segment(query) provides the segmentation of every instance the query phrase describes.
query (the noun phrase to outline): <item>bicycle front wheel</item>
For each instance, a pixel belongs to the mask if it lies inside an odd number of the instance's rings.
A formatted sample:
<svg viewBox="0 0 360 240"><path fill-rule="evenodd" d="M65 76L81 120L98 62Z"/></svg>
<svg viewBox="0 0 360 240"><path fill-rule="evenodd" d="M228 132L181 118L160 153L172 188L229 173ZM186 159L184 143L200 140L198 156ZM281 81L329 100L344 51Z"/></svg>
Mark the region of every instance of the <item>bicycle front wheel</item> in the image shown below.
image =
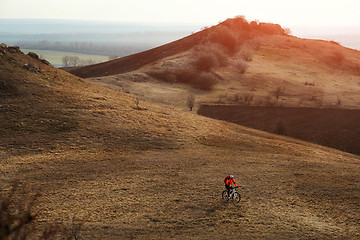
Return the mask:
<svg viewBox="0 0 360 240"><path fill-rule="evenodd" d="M227 190L224 190L222 194L222 199L227 200L228 200L228 194Z"/></svg>
<svg viewBox="0 0 360 240"><path fill-rule="evenodd" d="M237 203L240 202L241 198L240 194L237 192L235 192L233 196L234 203L235 202Z"/></svg>

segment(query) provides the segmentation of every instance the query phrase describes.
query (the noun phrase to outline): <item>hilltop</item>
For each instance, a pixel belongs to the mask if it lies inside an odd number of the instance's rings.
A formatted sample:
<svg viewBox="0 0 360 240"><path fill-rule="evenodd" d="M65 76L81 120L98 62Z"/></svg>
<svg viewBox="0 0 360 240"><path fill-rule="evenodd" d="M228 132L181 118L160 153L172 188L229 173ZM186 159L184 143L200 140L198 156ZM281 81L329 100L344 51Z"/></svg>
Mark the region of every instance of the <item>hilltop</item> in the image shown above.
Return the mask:
<svg viewBox="0 0 360 240"><path fill-rule="evenodd" d="M229 19L215 26L203 30L173 42L142 52L118 59L103 63L87 66L66 69L75 75L82 77L94 77L111 75L129 72L139 69L146 65L171 56L188 51L194 47L201 44L205 44L208 42L214 42L219 45L220 48L226 48L220 50L233 52L236 51L237 45L258 35L269 34L285 34L285 31L280 25L267 23L261 23L253 22L250 24L242 17L231 19Z"/></svg>
<svg viewBox="0 0 360 240"><path fill-rule="evenodd" d="M246 239L261 238L360 238L359 223L359 157L333 149L200 116L171 105L143 99L137 102L138 95L120 87L108 88L92 82L97 80L84 79L47 65L33 54L25 55L16 48L10 48L2 45L0 53L0 190L2 195L6 195L15 181L19 184L14 201L23 204L32 195L40 193L32 210L36 215L35 223L38 229L52 223L69 226L72 222L83 223L79 235L86 239L155 239L164 238L189 239L223 238L227 236ZM229 173L235 175L243 199L239 205L222 201L223 179ZM140 71L116 77L130 81L132 76L142 77L144 73ZM153 79L139 84L162 84Z"/></svg>

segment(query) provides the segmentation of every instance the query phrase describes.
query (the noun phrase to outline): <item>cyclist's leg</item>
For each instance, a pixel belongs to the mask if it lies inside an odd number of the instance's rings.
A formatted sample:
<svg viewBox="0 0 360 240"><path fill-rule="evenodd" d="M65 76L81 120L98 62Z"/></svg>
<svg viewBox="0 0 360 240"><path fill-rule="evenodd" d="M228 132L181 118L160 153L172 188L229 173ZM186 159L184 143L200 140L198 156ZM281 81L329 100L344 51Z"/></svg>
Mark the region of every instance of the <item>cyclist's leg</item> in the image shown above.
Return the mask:
<svg viewBox="0 0 360 240"><path fill-rule="evenodd" d="M233 196L231 196L230 197L230 193L232 195L234 193L234 189L231 185L229 192L230 190L229 198Z"/></svg>
<svg viewBox="0 0 360 240"><path fill-rule="evenodd" d="M227 189L228 197L229 199L230 195L230 189L231 189L229 185L225 185L226 189Z"/></svg>

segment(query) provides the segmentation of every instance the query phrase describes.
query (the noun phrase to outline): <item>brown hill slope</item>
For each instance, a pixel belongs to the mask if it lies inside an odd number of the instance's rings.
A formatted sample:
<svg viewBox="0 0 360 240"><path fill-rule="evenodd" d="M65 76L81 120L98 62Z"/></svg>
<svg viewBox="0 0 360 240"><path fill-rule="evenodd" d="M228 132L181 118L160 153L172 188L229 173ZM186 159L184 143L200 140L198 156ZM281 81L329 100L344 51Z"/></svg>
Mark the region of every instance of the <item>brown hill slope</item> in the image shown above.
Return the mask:
<svg viewBox="0 0 360 240"><path fill-rule="evenodd" d="M189 94L194 94L196 98L196 109L203 105L212 105L219 110L222 105L231 105L268 107L265 111L271 111L274 107L288 107L281 110L285 120L287 115L292 116L291 109L305 108L319 109L317 115L324 112L323 108L330 109L337 116L342 116L342 111L336 109L360 109L360 52L355 50L346 48L334 42L298 38L282 34L266 34L259 32L245 32L244 39L235 43L238 48L231 54L226 54L219 44L214 44L218 39L209 37L213 45L201 41L201 47L197 46L187 51L160 59L131 72L109 76L92 78L93 81L107 86L114 89L119 89L136 94L138 98L172 106L186 110L186 99ZM347 123L337 117L337 125L322 123L331 116L322 116L321 121L314 121L311 116L306 114L301 117L300 126L291 122L286 123L290 136L313 141L317 143L358 154L359 137L356 129L360 126L357 118L347 117ZM238 115L234 121L242 123L252 127L266 125L267 121L258 117L255 110L246 112L246 116L241 120ZM221 111L224 115L216 115L222 119L231 119L231 112ZM238 70L245 59L245 73ZM212 32L222 28L221 24L208 30ZM276 125L279 120L275 117L270 120ZM262 127L257 129L274 131L271 125L270 129ZM245 24L235 31L239 31L249 25ZM198 59L204 59L203 65L199 64ZM206 33L197 33L203 38ZM329 140L329 132L334 132ZM213 68L206 68L213 63ZM216 64L220 59L224 62ZM198 71L199 66L203 71ZM231 40L227 42L231 46Z"/></svg>
<svg viewBox="0 0 360 240"><path fill-rule="evenodd" d="M229 19L215 26L208 28L179 40L142 52L121 58L106 62L88 66L69 68L65 69L69 72L75 75L88 78L93 77L105 76L124 73L136 70L146 65L171 56L188 51L198 44L203 44L207 42L213 42L223 46L223 47L232 52L237 48L236 44L259 35L278 34L284 35L285 31L278 25L266 23L259 23L255 22L249 23L242 17L236 17L238 18Z"/></svg>
<svg viewBox="0 0 360 240"><path fill-rule="evenodd" d="M190 36L154 49L105 63L72 69L68 71L83 77L99 76L110 76L100 80L115 85L125 85L136 93L136 88L141 87L140 82L153 82L159 80L167 82L171 85L179 83L183 83L200 88L214 91L199 94L198 102L210 103L216 101L230 103L243 100L246 95L252 95L251 105L276 105L302 107L323 107L360 108L359 96L360 86L360 52L352 49L345 48L334 42L298 38L286 35L284 30L279 25L253 22L249 23L242 17L228 20ZM147 99L157 101L161 96L157 98ZM151 87L147 90L152 93Z"/></svg>
<svg viewBox="0 0 360 240"><path fill-rule="evenodd" d="M17 182L23 191L16 192L15 200L23 204L29 196L37 192L41 193L32 209L37 215L35 222L38 227L54 223L67 226L74 222L83 222L79 235L85 239L157 239L161 238L192 239L221 238L228 236L247 239L262 238L311 238L318 239L343 238L356 239L360 237L359 218L359 157L323 147L250 129L233 124L210 119L144 101L139 102L141 109L136 107L133 96L121 91L114 91L97 85L41 63L20 53L10 53L7 49L3 49L0 59L1 94L0 105L0 194L7 194L13 182ZM223 178L230 173L235 174L243 200L238 205L222 200L220 196L223 189ZM38 73L28 71L29 67L39 69Z"/></svg>
<svg viewBox="0 0 360 240"><path fill-rule="evenodd" d="M197 33L176 41L161 46L153 49L110 61L93 65L80 67L68 68L65 70L71 73L78 76L87 78L92 77L104 76L117 74L124 73L136 70L144 66L145 65L164 58L175 55L179 53L187 51L197 44L198 44L200 40L199 33Z"/></svg>

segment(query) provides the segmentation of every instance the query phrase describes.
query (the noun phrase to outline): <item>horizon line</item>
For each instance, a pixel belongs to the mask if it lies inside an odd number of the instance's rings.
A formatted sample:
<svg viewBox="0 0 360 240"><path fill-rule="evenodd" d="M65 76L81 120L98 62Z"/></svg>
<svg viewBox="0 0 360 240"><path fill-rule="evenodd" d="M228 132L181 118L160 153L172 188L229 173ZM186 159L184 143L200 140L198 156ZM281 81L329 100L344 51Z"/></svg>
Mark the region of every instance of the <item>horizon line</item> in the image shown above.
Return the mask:
<svg viewBox="0 0 360 240"><path fill-rule="evenodd" d="M167 26L176 25L186 25L193 26L208 25L212 23L208 22L175 22L145 21L137 21L115 20L111 20L89 19L78 19L56 18L4 18L0 17L0 20L24 20L47 21L57 21L80 22L91 22L114 24L131 24L129 25L136 24L147 25L151 24ZM344 27L349 28L360 28L360 24L356 25L311 25L293 24L288 26L293 27L316 28L340 28ZM284 27L288 27L274 22L265 22L268 23L278 24ZM224 21L219 21L215 24L214 24L210 26L214 26Z"/></svg>

